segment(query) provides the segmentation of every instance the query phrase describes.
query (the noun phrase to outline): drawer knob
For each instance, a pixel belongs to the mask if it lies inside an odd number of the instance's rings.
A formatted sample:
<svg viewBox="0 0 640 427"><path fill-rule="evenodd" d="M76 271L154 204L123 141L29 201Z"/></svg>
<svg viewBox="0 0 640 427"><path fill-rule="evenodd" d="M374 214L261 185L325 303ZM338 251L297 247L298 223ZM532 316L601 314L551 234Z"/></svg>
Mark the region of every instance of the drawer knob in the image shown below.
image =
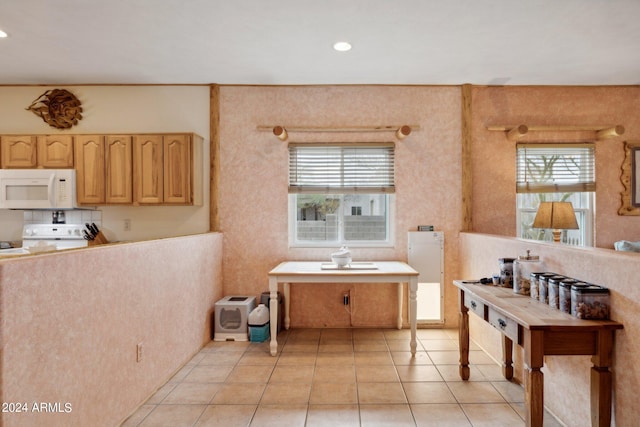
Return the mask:
<svg viewBox="0 0 640 427"><path fill-rule="evenodd" d="M474 308L474 311L477 307L477 303L475 301L471 301L471 306L473 310Z"/></svg>
<svg viewBox="0 0 640 427"><path fill-rule="evenodd" d="M506 328L506 326L507 324L505 320L499 318L498 321L498 323L502 329Z"/></svg>

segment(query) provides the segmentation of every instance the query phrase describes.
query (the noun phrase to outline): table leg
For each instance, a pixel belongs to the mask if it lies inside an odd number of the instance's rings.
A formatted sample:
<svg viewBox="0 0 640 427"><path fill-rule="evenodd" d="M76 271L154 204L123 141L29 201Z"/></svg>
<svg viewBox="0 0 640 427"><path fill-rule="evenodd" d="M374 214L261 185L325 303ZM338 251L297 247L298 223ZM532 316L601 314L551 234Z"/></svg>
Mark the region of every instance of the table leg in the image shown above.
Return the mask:
<svg viewBox="0 0 640 427"><path fill-rule="evenodd" d="M513 343L511 339L504 335L503 336L503 359L502 372L505 379L510 380L513 378Z"/></svg>
<svg viewBox="0 0 640 427"><path fill-rule="evenodd" d="M283 285L284 297L284 324L285 330L288 330L290 326L290 283L284 283Z"/></svg>
<svg viewBox="0 0 640 427"><path fill-rule="evenodd" d="M277 353L277 330L278 308L277 290L278 286L276 278L270 276L269 280L270 300L269 308L270 312L270 333L271 337L270 346L270 354L274 357Z"/></svg>
<svg viewBox="0 0 640 427"><path fill-rule="evenodd" d="M469 320L468 309L464 304L464 291L460 290L459 295L459 343L460 361L459 372L461 379L468 380L470 375L469 360Z"/></svg>
<svg viewBox="0 0 640 427"><path fill-rule="evenodd" d="M525 328L524 337L524 363L525 397L526 427L543 427L544 405L544 376L541 370L544 360L544 333L541 331L531 331Z"/></svg>
<svg viewBox="0 0 640 427"><path fill-rule="evenodd" d="M404 284L402 283L398 283L397 287L398 301L398 306L397 325L397 329L401 330L402 328L402 319L403 297L403 290Z"/></svg>
<svg viewBox="0 0 640 427"><path fill-rule="evenodd" d="M410 302L409 305L409 314L411 333L411 339L410 344L411 352L412 356L415 356L417 348L416 332L417 326L417 277L412 277L410 280L408 285L409 289Z"/></svg>
<svg viewBox="0 0 640 427"><path fill-rule="evenodd" d="M612 362L613 337L614 331L606 330L600 330L598 337L596 354L592 357L591 380L590 395L591 405L591 423L592 427L609 427L611 422L612 388L612 374L609 369Z"/></svg>

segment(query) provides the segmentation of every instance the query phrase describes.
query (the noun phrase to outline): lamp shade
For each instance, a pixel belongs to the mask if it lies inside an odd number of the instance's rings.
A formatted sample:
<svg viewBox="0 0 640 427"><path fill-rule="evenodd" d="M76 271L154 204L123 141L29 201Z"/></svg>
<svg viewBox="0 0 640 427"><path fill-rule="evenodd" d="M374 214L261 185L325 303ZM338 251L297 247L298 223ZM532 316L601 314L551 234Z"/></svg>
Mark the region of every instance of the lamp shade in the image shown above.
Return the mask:
<svg viewBox="0 0 640 427"><path fill-rule="evenodd" d="M573 207L570 202L541 202L532 226L534 228L559 229L579 229L578 225Z"/></svg>

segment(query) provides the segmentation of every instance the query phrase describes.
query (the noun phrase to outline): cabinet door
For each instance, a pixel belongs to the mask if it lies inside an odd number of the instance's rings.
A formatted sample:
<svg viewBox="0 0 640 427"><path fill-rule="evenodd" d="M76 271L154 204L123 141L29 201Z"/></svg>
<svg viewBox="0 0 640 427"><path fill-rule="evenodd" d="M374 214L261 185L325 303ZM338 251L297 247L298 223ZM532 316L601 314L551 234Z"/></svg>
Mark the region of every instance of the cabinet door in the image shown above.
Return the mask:
<svg viewBox="0 0 640 427"><path fill-rule="evenodd" d="M105 203L105 142L103 136L93 135L77 135L75 141L75 152L77 196L77 200L79 204L101 204Z"/></svg>
<svg viewBox="0 0 640 427"><path fill-rule="evenodd" d="M164 204L192 204L191 185L191 139L189 135L185 134L178 135L164 135Z"/></svg>
<svg viewBox="0 0 640 427"><path fill-rule="evenodd" d="M59 168L57 169L73 168L74 164L73 159L73 135L43 135L37 137L37 150L38 166L45 168Z"/></svg>
<svg viewBox="0 0 640 427"><path fill-rule="evenodd" d="M134 202L140 204L159 204L163 202L163 139L162 135L139 135L134 137L133 148L133 174Z"/></svg>
<svg viewBox="0 0 640 427"><path fill-rule="evenodd" d="M108 204L128 204L132 203L132 136L122 135L120 136L106 136L106 171L105 169L106 180L105 189L106 187L105 202Z"/></svg>
<svg viewBox="0 0 640 427"><path fill-rule="evenodd" d="M37 148L37 138L34 136L28 136L10 135L8 136L3 136L0 142L0 146L2 151L1 160L1 168L36 168L37 164L36 152Z"/></svg>

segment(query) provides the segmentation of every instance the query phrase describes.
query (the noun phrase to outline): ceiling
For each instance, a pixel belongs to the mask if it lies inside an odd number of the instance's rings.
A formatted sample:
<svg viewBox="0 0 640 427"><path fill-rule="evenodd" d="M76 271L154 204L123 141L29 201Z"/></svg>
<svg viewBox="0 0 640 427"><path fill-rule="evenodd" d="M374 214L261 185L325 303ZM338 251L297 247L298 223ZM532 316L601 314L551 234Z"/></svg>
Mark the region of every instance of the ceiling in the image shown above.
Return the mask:
<svg viewBox="0 0 640 427"><path fill-rule="evenodd" d="M0 84L258 84L272 85L333 84L546 85L640 85L640 1L634 0L304 0L5 0L0 2L0 28L10 36L0 40ZM342 39L354 45L350 52L335 52L331 46Z"/></svg>

